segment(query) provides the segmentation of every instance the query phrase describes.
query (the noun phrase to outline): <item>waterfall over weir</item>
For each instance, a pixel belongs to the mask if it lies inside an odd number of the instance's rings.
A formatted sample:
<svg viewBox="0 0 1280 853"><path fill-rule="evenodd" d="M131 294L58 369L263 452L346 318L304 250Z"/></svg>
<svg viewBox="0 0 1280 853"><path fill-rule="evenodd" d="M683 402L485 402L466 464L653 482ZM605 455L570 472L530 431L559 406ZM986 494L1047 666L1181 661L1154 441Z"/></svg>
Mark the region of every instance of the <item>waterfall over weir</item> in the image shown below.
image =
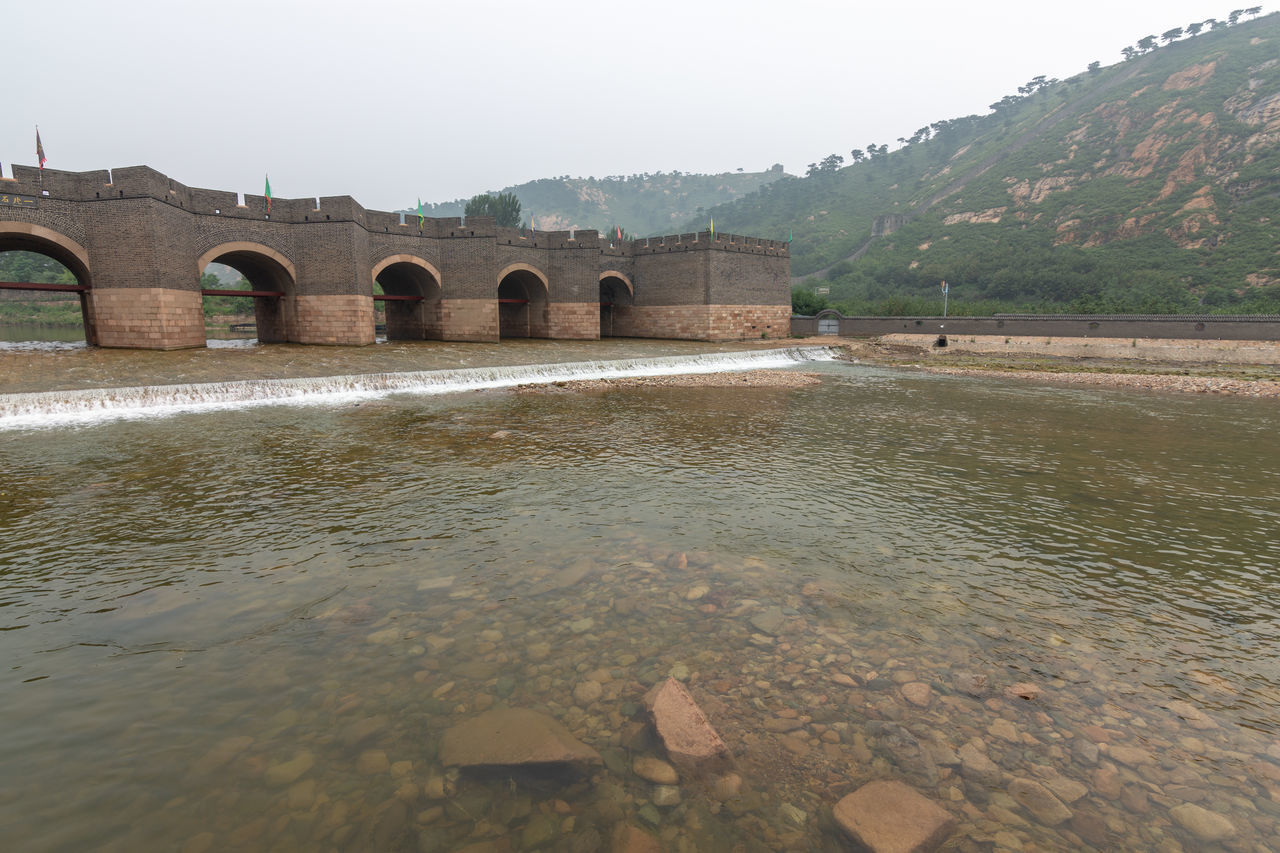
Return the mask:
<svg viewBox="0 0 1280 853"><path fill-rule="evenodd" d="M162 417L180 413L242 408L263 405L334 405L398 394L443 394L570 381L694 374L791 367L808 362L833 360L840 351L827 347L794 347L748 351L614 360L296 378L267 379L7 394L0 395L0 429L22 429L86 424L108 420Z"/></svg>

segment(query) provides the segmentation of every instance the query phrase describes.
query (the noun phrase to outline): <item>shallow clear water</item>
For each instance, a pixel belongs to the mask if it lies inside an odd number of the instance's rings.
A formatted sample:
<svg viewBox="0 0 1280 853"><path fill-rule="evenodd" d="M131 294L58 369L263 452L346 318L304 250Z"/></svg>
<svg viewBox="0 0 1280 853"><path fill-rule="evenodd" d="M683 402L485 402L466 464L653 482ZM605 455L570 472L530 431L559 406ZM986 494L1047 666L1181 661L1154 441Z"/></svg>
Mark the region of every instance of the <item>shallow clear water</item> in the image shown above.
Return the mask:
<svg viewBox="0 0 1280 853"><path fill-rule="evenodd" d="M1274 402L1076 390L834 364L804 365L823 374L822 385L796 389L633 388L594 393L493 391L431 396L404 394L336 406L265 406L82 426L0 432L0 631L5 724L0 730L0 821L12 850L252 849L589 849L621 822L644 827L672 850L844 849L828 807L871 778L900 778L956 816L956 849L1202 849L1206 843L1177 815L1190 802L1229 821L1231 850L1275 850L1280 812L1280 556ZM454 776L435 759L441 731L489 706L547 711L605 755L605 768L585 778ZM682 677L733 751L743 790L724 802L696 783L682 783L680 805L653 807L654 787L629 771L633 756L662 752L639 732L634 707L648 687L670 672ZM206 381L241 365L239 350L182 354L48 353L87 377L80 388L160 371L165 355ZM393 362L455 366L465 356L419 348L315 351L317 360L354 372L381 351ZM1071 814L1053 825L1011 796L1017 778L1044 783ZM522 348L549 361L656 354L634 348L568 344ZM299 373L296 348L253 348L264 375ZM965 760L977 748L997 769Z"/></svg>

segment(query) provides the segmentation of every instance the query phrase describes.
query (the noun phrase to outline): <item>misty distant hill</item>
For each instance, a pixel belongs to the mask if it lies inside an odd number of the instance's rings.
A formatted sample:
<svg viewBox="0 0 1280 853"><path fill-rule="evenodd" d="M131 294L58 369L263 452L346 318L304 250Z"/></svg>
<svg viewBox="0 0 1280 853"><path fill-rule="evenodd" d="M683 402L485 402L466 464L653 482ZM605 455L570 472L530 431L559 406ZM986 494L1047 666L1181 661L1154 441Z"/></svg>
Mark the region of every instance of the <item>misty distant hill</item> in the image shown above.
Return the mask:
<svg viewBox="0 0 1280 853"><path fill-rule="evenodd" d="M538 180L492 192L512 192L520 199L525 220L532 214L535 227L542 230L595 229L602 232L616 225L635 236L655 236L678 232L689 221L702 219L710 208L742 197L784 177L783 167L775 164L770 170L762 172L731 172L714 175L688 174L679 172L584 178L559 177ZM467 199L423 205L424 215L440 217L462 216Z"/></svg>

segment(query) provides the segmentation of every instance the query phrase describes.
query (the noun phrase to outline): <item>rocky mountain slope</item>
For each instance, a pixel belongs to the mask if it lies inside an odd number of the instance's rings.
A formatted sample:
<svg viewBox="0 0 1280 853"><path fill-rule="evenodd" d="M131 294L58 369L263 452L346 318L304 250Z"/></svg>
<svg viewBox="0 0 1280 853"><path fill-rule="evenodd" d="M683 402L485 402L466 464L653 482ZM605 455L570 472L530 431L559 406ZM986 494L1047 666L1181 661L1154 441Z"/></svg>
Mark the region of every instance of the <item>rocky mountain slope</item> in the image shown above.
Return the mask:
<svg viewBox="0 0 1280 853"><path fill-rule="evenodd" d="M808 286L830 287L831 299L855 310L903 312L936 310L941 304L940 281L950 282L952 306L961 310L1216 311L1280 311L1280 14L1203 29L1200 34L1133 51L1132 58L1108 68L1097 67L1064 81L1033 80L984 115L944 121L922 129L895 152L882 151L842 169L830 158L802 179L786 179L710 212L724 230L784 236L794 226L793 271Z"/></svg>

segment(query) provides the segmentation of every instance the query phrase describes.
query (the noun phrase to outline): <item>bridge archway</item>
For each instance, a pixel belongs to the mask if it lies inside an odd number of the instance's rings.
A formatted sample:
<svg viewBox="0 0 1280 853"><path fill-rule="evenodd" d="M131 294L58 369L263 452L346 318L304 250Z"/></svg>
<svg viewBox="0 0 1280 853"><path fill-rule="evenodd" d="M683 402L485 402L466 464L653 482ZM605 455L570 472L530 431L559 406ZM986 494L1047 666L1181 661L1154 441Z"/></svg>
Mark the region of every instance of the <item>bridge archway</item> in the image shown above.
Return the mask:
<svg viewBox="0 0 1280 853"><path fill-rule="evenodd" d="M600 326L601 338L626 334L629 309L634 304L634 289L629 277L615 270L605 270L599 276Z"/></svg>
<svg viewBox="0 0 1280 853"><path fill-rule="evenodd" d="M550 336L549 300L549 283L545 274L528 264L517 263L504 268L498 275L499 338L525 337L532 338L546 338Z"/></svg>
<svg viewBox="0 0 1280 853"><path fill-rule="evenodd" d="M0 281L3 289L45 294L55 300L60 293L67 301L78 300L86 343L97 344L92 304L89 292L93 285L88 252L83 246L65 235L47 227L27 222L15 221L0 221L0 253L15 251L34 253L51 259L64 267L75 278L75 283L42 283L26 281Z"/></svg>
<svg viewBox="0 0 1280 853"><path fill-rule="evenodd" d="M381 260L372 270L373 281L383 290L382 299L376 293L374 298L384 304L388 340L440 340L443 336L441 304L442 278L438 268L423 259L409 254L397 254Z"/></svg>
<svg viewBox="0 0 1280 853"><path fill-rule="evenodd" d="M235 241L221 244L205 252L197 262L197 276L201 275L210 263L220 263L237 271L249 282L250 290L241 292L245 298L253 298L255 319L258 340L265 343L285 342L297 339L296 318L294 303L296 291L296 270L292 262L279 252L264 245L246 241ZM231 295L232 291L219 291L224 295Z"/></svg>

